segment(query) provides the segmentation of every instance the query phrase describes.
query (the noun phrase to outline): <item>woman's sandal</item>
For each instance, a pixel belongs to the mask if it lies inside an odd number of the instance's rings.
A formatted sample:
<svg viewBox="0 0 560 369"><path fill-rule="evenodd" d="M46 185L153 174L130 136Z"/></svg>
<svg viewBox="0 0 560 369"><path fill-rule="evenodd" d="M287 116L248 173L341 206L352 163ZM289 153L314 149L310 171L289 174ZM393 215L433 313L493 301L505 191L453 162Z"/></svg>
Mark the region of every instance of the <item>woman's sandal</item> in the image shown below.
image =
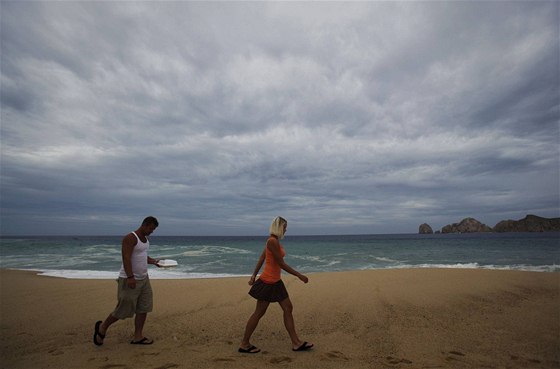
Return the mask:
<svg viewBox="0 0 560 369"><path fill-rule="evenodd" d="M238 352L242 353L246 353L253 354L260 352L261 350L256 347L252 345L246 349L240 347L238 350Z"/></svg>
<svg viewBox="0 0 560 369"><path fill-rule="evenodd" d="M294 351L306 351L312 348L313 348L314 345L312 344L307 343L309 342L304 342L303 344L296 349L291 349Z"/></svg>

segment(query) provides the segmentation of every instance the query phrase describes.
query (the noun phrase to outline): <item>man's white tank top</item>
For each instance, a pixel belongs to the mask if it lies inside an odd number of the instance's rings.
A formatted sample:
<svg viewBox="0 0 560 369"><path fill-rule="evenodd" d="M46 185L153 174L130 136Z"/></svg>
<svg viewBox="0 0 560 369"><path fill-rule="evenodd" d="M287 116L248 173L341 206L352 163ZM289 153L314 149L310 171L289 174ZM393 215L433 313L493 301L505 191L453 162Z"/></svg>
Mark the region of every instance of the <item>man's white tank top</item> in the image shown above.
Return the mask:
<svg viewBox="0 0 560 369"><path fill-rule="evenodd" d="M149 245L149 241L146 237L146 243L142 242L135 232L132 232L137 239L137 243L134 248L132 254L131 259L132 269L134 276L136 280L141 280L145 279L148 275L148 266L147 261ZM118 277L124 278L128 278L124 269L124 265L122 263L120 272Z"/></svg>

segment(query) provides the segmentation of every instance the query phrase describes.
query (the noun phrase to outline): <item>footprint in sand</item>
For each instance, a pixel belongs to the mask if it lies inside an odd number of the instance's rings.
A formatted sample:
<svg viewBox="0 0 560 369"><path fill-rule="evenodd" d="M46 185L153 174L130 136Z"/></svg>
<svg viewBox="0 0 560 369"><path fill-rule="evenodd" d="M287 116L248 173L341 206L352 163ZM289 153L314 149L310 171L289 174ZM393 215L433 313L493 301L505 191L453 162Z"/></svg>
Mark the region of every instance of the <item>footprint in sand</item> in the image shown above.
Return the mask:
<svg viewBox="0 0 560 369"><path fill-rule="evenodd" d="M446 357L445 360L449 362L452 361L463 361L461 358L465 356L465 354L459 351L451 351L449 352L448 352Z"/></svg>
<svg viewBox="0 0 560 369"><path fill-rule="evenodd" d="M48 352L48 353L54 356L56 356L64 354L64 352L58 349L53 349L49 351Z"/></svg>
<svg viewBox="0 0 560 369"><path fill-rule="evenodd" d="M455 351L450 351L449 354L460 356L465 356L465 354L461 353L463 352Z"/></svg>
<svg viewBox="0 0 560 369"><path fill-rule="evenodd" d="M288 357L273 357L269 362L273 364L289 363L293 361L292 358Z"/></svg>
<svg viewBox="0 0 560 369"><path fill-rule="evenodd" d="M349 359L344 353L337 351L331 351L326 353L322 354L321 360L324 361L337 361L341 360L344 361L348 361Z"/></svg>
<svg viewBox="0 0 560 369"><path fill-rule="evenodd" d="M393 365L400 364L412 364L412 361L402 358L395 358L391 356L387 356L386 359L388 362L388 363Z"/></svg>
<svg viewBox="0 0 560 369"><path fill-rule="evenodd" d="M235 362L235 360L231 358L216 358L212 360L215 362Z"/></svg>
<svg viewBox="0 0 560 369"><path fill-rule="evenodd" d="M154 369L163 369L178 368L179 366L178 364L172 363L169 363L165 364Z"/></svg>
<svg viewBox="0 0 560 369"><path fill-rule="evenodd" d="M148 356L156 356L160 354L160 352L144 352L142 353L141 354L141 355Z"/></svg>

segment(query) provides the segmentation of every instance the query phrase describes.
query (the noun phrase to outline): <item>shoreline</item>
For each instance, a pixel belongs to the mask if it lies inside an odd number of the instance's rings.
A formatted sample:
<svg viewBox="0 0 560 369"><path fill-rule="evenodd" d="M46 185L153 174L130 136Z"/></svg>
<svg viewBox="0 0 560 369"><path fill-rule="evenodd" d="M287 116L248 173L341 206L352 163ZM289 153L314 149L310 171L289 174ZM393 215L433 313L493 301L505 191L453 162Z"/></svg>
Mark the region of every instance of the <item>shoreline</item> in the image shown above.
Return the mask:
<svg viewBox="0 0 560 369"><path fill-rule="evenodd" d="M509 367L557 368L560 364L560 273L549 273L471 269L392 269L320 273L309 273L310 281L307 285L288 275L282 275L293 303L297 330L301 338L314 343L316 347L312 352L292 353L279 306L271 306L253 336L252 343L263 350L259 355L245 355L236 352L247 319L254 309L254 300L247 295L247 277L200 279L165 279L152 281L154 292L154 311L148 315L144 334L156 341L152 346L136 347L129 344L134 320L121 321L112 326L102 347L96 347L91 341L95 321L104 319L114 306L116 299L116 283L112 280L83 280L52 277L43 278L31 272L0 269L0 282L2 343L1 366L8 368L215 368L278 367L308 369L317 368L439 367L444 368Z"/></svg>
<svg viewBox="0 0 560 369"><path fill-rule="evenodd" d="M481 265L477 263L469 263L465 264L459 263L457 264L432 264L406 265L394 267L324 271L305 271L306 274L339 273L369 271L396 270L476 270L510 271L544 273L560 273L560 265L555 264L549 265L515 265L511 266ZM19 271L33 273L41 277L49 277L74 280L115 280L118 276L118 271L81 270L71 269L29 269L7 268L0 268L0 270ZM161 270L154 268L150 268L149 273L151 280L174 280L207 279L236 278L242 278L249 277L249 274L207 273L197 273L177 271L173 268L168 268Z"/></svg>

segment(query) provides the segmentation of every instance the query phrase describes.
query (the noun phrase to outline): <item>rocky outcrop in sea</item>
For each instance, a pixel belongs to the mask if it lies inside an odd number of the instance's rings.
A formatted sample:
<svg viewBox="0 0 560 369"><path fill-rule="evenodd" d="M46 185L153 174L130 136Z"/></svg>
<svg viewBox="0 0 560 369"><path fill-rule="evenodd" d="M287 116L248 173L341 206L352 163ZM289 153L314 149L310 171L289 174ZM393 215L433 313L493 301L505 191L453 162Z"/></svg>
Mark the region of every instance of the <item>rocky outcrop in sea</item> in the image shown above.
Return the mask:
<svg viewBox="0 0 560 369"><path fill-rule="evenodd" d="M560 231L560 218L545 218L529 214L524 218L516 221L514 220L505 220L498 223L494 228L494 232L537 232Z"/></svg>
<svg viewBox="0 0 560 369"><path fill-rule="evenodd" d="M442 228L441 233L473 233L488 232L492 232L492 228L484 224L473 218L464 218L460 223L455 223L447 225Z"/></svg>
<svg viewBox="0 0 560 369"><path fill-rule="evenodd" d="M432 229L428 224L425 223L419 226L419 234L433 234L433 230Z"/></svg>
<svg viewBox="0 0 560 369"><path fill-rule="evenodd" d="M518 220L505 220L498 223L492 228L471 217L463 219L461 222L446 225L439 231L434 232L437 233L469 233L492 232L498 232L502 233L507 232L560 232L560 218L545 218L528 214L525 218ZM419 226L419 234L433 234L433 229L425 223Z"/></svg>

